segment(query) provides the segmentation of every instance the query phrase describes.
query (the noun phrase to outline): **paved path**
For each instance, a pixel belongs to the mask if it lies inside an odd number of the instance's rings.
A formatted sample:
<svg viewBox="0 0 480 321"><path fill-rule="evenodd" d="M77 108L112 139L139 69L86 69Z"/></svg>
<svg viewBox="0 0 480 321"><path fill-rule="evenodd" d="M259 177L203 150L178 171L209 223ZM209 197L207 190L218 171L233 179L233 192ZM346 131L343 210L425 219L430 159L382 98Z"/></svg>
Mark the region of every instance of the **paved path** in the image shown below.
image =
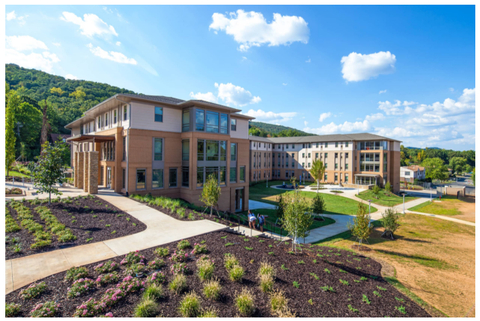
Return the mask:
<svg viewBox="0 0 480 321"><path fill-rule="evenodd" d="M145 249L191 237L211 232L226 229L224 225L209 220L193 221L180 221L147 206L112 192L101 191L97 196L110 203L138 219L147 225L147 229L139 233L105 241L42 253L6 261L6 294L42 278L64 271L72 267L93 263L120 255L124 255L131 251Z"/></svg>
<svg viewBox="0 0 480 321"><path fill-rule="evenodd" d="M20 182L16 182L13 185L12 182L5 182L5 186L10 188L17 187L22 189L27 190L27 195L32 193L35 195L22 196L5 198L8 200L11 199L16 199L16 200L25 198L27 200L31 199L40 198L38 199L48 198L48 194L44 193L37 193L37 189L31 183L27 183L23 184ZM83 196L89 194L80 189L68 186L64 187L60 187L57 185L58 190L62 193L61 198L72 197ZM56 195L51 195L52 199L59 197Z"/></svg>
<svg viewBox="0 0 480 321"><path fill-rule="evenodd" d="M253 200L249 200L249 208L250 210L263 209L276 209L276 206L268 203Z"/></svg>

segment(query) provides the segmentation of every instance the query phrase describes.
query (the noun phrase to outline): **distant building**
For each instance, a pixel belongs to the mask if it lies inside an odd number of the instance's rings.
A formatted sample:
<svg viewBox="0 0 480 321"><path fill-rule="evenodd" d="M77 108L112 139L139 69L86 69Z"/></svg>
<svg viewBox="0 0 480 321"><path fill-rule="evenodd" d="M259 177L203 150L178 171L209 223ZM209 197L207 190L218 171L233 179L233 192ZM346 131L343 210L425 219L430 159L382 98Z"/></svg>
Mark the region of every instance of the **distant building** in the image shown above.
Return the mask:
<svg viewBox="0 0 480 321"><path fill-rule="evenodd" d="M409 182L413 183L415 179L422 180L426 179L425 178L425 168L417 165L413 165L409 166L404 166L400 168L400 180L405 182Z"/></svg>

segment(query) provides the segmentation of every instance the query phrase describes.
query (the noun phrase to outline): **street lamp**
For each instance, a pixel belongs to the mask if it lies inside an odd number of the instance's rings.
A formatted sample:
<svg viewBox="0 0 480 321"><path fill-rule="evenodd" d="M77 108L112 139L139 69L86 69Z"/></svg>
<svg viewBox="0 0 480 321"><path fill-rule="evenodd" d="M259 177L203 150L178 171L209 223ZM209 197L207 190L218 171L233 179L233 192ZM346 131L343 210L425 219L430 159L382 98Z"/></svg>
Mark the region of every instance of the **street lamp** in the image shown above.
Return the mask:
<svg viewBox="0 0 480 321"><path fill-rule="evenodd" d="M407 193L403 193L403 214L405 214L405 194Z"/></svg>
<svg viewBox="0 0 480 321"><path fill-rule="evenodd" d="M371 200L368 200L369 204L369 216L370 214Z"/></svg>

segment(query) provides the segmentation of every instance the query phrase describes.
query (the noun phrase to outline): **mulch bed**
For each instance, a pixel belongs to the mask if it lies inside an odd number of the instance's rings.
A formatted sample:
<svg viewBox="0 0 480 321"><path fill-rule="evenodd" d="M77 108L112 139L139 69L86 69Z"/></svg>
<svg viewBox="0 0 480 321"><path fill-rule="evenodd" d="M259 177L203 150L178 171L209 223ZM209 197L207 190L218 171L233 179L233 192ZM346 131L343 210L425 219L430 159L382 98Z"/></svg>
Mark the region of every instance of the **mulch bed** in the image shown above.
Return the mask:
<svg viewBox="0 0 480 321"><path fill-rule="evenodd" d="M238 315L234 302L235 294L247 287L254 293L256 309L254 316L261 317L272 317L269 306L269 295L260 291L257 273L261 262L269 262L275 267L277 275L274 288L284 291L289 300L288 307L299 317L430 317L428 313L380 277L381 265L372 259L344 250L320 246L304 247L303 253L295 255L287 253L291 250L291 245L265 238L249 238L226 231L220 231L188 239L191 244L198 243L204 240L208 250L209 257L215 260L215 268L214 277L218 278L222 286L220 301L211 301L205 298L202 292L203 286L196 274L195 258L190 258L187 264L190 271L187 275L188 292L195 291L201 298L201 308L214 307L220 317L234 317ZM100 287L87 295L73 299L66 299L67 288L71 285L64 281L65 272L44 278L48 291L35 299L25 301L19 297L20 289L6 295L6 303L14 302L21 304L21 316L26 317L36 304L53 300L60 304L57 316L70 317L74 314L75 308L92 297L98 300L107 289L116 285ZM174 295L167 289L167 284L173 277L167 266L162 269L168 274L164 287L165 296L158 301L158 316L169 317L179 317L178 307L183 295ZM132 317L135 306L140 302L142 293L131 293L111 307L110 311L116 317ZM224 253L232 253L237 257L245 271L242 283L230 281L226 270L223 265ZM139 252L149 260L156 258L153 248ZM98 263L86 265L89 271L89 277L95 279L97 275L93 268ZM323 292L320 286L332 286L335 292ZM362 302L362 294L366 294L371 304ZM177 242L166 245L172 250L176 248ZM405 315L395 308L401 306L405 308ZM349 285L340 284L340 279L348 281ZM123 257L115 257L113 261L120 262ZM300 284L298 288L293 286L294 280ZM362 276L368 279L357 282ZM317 275L319 280L315 279L310 273ZM235 243L229 247L224 245L228 243ZM348 305L357 310L352 312ZM282 264L289 270L281 269ZM374 295L375 290L381 297ZM249 251L245 247L254 248Z"/></svg>
<svg viewBox="0 0 480 321"><path fill-rule="evenodd" d="M30 245L34 243L34 236L25 229L12 233L6 234L11 238L15 237L19 239L21 244L22 252L18 253L13 252L10 244L5 244L5 258L6 260L59 249L69 247L97 242L120 237L140 232L146 229L146 225L130 215L122 211L111 204L99 198L95 197L94 199L81 197L72 198L72 204L57 203L33 205L26 201L22 204L30 208L36 222L45 225L45 223L34 209L36 206L47 206L62 224L71 229L77 240L65 243L59 243L54 235L52 238L52 242L50 246L35 250L30 249ZM8 206L12 216L20 227L16 210Z"/></svg>

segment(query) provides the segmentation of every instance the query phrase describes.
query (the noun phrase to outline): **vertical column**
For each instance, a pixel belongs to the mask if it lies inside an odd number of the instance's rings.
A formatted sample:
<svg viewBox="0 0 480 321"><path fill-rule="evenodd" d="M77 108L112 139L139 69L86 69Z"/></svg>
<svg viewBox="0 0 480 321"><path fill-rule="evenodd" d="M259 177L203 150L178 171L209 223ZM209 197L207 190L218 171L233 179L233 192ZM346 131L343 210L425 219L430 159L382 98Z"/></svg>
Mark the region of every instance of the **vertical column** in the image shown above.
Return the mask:
<svg viewBox="0 0 480 321"><path fill-rule="evenodd" d="M73 154L73 158L74 176L74 187L77 187L78 183L78 152L74 152Z"/></svg>
<svg viewBox="0 0 480 321"><path fill-rule="evenodd" d="M115 164L112 168L112 189L117 193L121 193L122 185L122 168L123 148L123 127L117 127L114 144L115 150L114 158Z"/></svg>
<svg viewBox="0 0 480 321"><path fill-rule="evenodd" d="M83 175L84 179L83 184L83 190L86 192L88 192L89 179L88 173L89 163L89 156L88 156L90 152L84 152L84 164Z"/></svg>
<svg viewBox="0 0 480 321"><path fill-rule="evenodd" d="M82 152L77 152L77 165L76 169L77 181L77 185L76 187L80 189L83 189L84 183L83 185L84 179L84 153Z"/></svg>
<svg viewBox="0 0 480 321"><path fill-rule="evenodd" d="M87 192L90 194L97 194L98 192L98 174L99 164L98 160L99 156L99 152L95 151L93 151L88 153L88 190Z"/></svg>

